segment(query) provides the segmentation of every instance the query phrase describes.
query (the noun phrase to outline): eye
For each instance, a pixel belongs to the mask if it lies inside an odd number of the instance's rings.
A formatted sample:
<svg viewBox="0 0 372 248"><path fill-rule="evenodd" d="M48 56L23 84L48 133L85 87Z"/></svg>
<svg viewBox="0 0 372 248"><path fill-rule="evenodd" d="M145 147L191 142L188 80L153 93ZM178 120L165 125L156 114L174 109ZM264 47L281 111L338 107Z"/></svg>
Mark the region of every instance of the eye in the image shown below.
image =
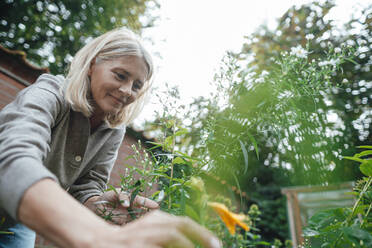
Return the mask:
<svg viewBox="0 0 372 248"><path fill-rule="evenodd" d="M133 85L133 89L137 91L141 89L143 85L141 82L137 81L135 81Z"/></svg>
<svg viewBox="0 0 372 248"><path fill-rule="evenodd" d="M128 78L127 77L125 74L117 72L114 72L116 79L120 81L124 81Z"/></svg>

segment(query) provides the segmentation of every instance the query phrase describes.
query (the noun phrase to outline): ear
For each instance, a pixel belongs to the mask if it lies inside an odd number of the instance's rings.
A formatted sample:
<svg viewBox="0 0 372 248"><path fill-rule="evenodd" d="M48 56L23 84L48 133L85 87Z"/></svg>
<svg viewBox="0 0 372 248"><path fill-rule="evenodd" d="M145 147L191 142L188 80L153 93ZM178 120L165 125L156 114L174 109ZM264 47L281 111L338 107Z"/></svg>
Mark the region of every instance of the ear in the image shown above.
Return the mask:
<svg viewBox="0 0 372 248"><path fill-rule="evenodd" d="M88 72L88 76L90 77L92 73L93 67L95 64L96 58L92 59L92 60L90 64L90 66Z"/></svg>

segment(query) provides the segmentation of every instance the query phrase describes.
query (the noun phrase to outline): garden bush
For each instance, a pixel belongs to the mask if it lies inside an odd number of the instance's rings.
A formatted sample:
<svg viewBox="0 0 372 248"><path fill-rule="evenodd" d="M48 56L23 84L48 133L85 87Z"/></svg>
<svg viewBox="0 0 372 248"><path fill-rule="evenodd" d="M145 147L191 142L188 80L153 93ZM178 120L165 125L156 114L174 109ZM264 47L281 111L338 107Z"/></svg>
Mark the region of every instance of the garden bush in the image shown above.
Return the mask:
<svg viewBox="0 0 372 248"><path fill-rule="evenodd" d="M345 61L353 61L355 48L351 46L334 47L330 44L320 59L309 59L311 49L309 41L305 47L297 46L275 58L275 64L269 72L253 73L246 75L243 83L236 83L237 62L229 55L218 82L220 89L219 94L230 96L227 102L215 102L221 109L210 119L204 131L204 154L194 155L190 150L194 151L199 148L188 149L187 144L180 142L188 139L189 130L183 124L183 119L178 117L170 107L175 106L176 93L171 93L169 99L170 103L165 103L168 110L160 114L158 119L163 125L158 127L158 133L162 134L158 139L158 143L151 143L153 147L143 155L137 149L135 157L136 165L127 165L127 173L122 175L121 190L135 194L148 192L155 184L159 189L149 197L160 203L161 209L173 214L187 216L215 232L221 239L226 247L291 247L291 242L287 240L285 212L279 217L276 211L267 211L279 206L283 209L284 202L274 181L291 179L291 175L299 177L303 180L310 180L314 175L329 176L329 157L317 157L318 151L309 150L304 146L309 142L322 142L328 126L326 113L314 111L323 97L325 91L343 84L345 82L331 82L335 73ZM260 160L260 152L271 139L278 139L284 145L283 149L298 150L298 161L310 160L308 175L300 175L306 169L300 168L301 164L293 164L292 168L274 170L267 170L267 177L254 180L255 170L266 170L267 165L251 168L251 160ZM248 183L257 194L250 194L243 200L241 188L245 183L242 178L252 177ZM210 178L218 178L225 190L212 187ZM253 133L252 130L266 131L262 138ZM281 224L283 233L279 236L280 232L271 232ZM298 139L310 139L302 143L300 148L296 146ZM254 151L254 157L248 157L248 151ZM270 190L270 179L274 182ZM261 209L261 205L265 210L264 215Z"/></svg>
<svg viewBox="0 0 372 248"><path fill-rule="evenodd" d="M370 159L372 154L372 146L361 146L358 148L365 148L366 150L356 154L351 157L347 156L343 158L361 163L359 168L364 175L362 179L358 180L353 192L356 198L354 206L341 208L323 210L313 215L304 231L304 234L307 239L305 243L305 247L338 248L355 247L366 248L372 246L372 216L371 212L372 206L372 160Z"/></svg>

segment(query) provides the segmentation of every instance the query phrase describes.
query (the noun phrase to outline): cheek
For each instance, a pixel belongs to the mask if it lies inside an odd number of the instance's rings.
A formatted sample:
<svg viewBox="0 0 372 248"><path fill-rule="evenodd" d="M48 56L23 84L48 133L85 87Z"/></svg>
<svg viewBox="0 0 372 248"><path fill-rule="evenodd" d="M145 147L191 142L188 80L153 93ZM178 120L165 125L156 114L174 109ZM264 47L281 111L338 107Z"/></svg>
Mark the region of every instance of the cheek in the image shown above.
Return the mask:
<svg viewBox="0 0 372 248"><path fill-rule="evenodd" d="M131 99L128 99L130 104L134 102L138 99L138 95L136 93L135 95L131 95L133 96L129 98Z"/></svg>

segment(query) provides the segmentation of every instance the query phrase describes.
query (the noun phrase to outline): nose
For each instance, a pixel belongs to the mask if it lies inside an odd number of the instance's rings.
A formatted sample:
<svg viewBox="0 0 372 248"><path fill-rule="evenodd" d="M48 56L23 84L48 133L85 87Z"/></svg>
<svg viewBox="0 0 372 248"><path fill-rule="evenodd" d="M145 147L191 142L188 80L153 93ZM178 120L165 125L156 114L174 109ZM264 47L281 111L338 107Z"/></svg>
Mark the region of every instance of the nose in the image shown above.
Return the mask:
<svg viewBox="0 0 372 248"><path fill-rule="evenodd" d="M119 88L119 92L122 94L124 95L122 96L129 97L132 95L132 90L130 89L132 89L131 85L132 85L131 83L126 83L128 84L121 85Z"/></svg>

